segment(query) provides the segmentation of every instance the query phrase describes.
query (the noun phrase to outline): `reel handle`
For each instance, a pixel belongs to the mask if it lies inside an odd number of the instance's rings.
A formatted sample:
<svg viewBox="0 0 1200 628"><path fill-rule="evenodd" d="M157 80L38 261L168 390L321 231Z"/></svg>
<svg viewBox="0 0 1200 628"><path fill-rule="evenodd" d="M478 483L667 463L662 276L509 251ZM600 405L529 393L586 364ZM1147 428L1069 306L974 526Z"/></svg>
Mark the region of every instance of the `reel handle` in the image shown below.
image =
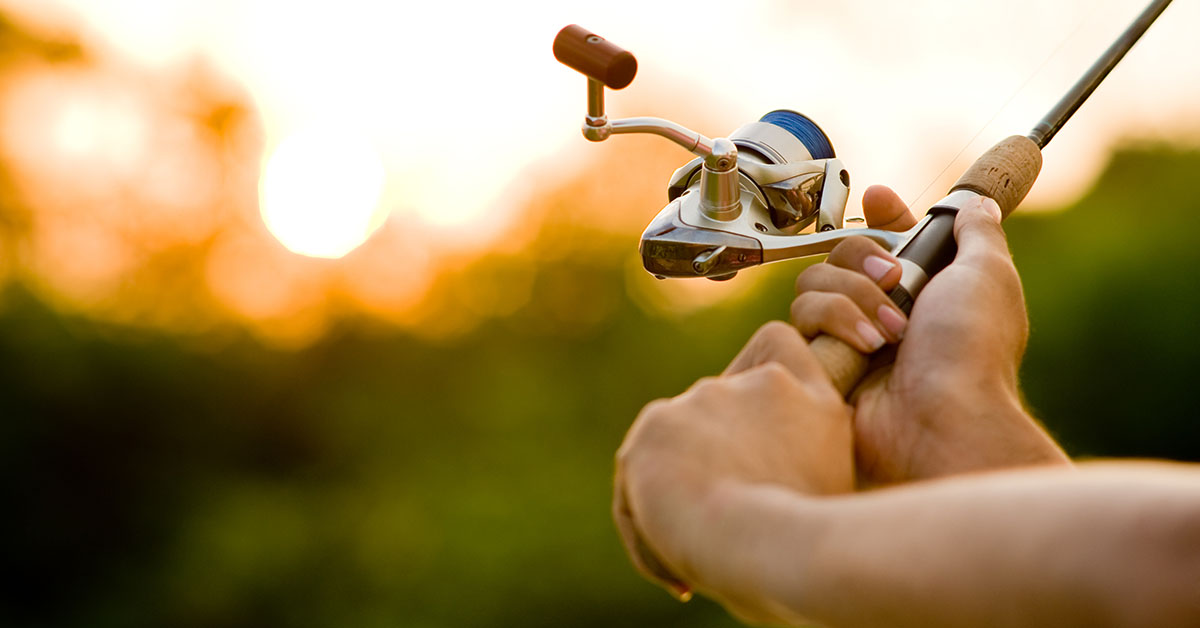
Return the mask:
<svg viewBox="0 0 1200 628"><path fill-rule="evenodd" d="M553 45L553 52L556 59L562 63L614 90L622 89L632 83L637 71L637 61L631 53L578 25L573 24L565 27L556 35Z"/></svg>

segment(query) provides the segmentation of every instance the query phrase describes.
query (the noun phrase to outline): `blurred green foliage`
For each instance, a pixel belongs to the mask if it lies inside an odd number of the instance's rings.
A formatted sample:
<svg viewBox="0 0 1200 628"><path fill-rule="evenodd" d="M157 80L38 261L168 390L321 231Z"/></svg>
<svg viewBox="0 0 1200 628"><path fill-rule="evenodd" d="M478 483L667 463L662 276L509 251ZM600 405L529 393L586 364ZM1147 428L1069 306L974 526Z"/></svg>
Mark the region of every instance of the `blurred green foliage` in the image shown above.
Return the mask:
<svg viewBox="0 0 1200 628"><path fill-rule="evenodd" d="M633 574L611 526L608 513L612 456L629 422L647 400L680 392L698 377L718 372L760 323L786 316L796 264L757 271L769 275L751 298L679 318L650 315L629 299L625 281L634 234L575 258L538 264L528 305L454 340L423 341L365 319L346 319L319 344L298 352L275 351L234 333L218 343L123 328L53 311L16 285L0 300L0 470L9 514L4 520L10 585L3 590L0 624L16 626L730 626L735 622L708 601L681 606ZM1014 216L1009 235L1026 287L1033 332L1023 376L1029 403L1075 454L1200 458L1200 425L1189 394L1200 352L1200 253L1191 241L1200 211L1189 184L1200 169L1200 153L1158 148L1121 152L1093 191L1066 212ZM569 307L607 312L587 325L548 324L548 312L562 310L562 285L575 285ZM510 261L496 257L462 281L494 281ZM570 238L601 238L577 227Z"/></svg>
<svg viewBox="0 0 1200 628"><path fill-rule="evenodd" d="M1200 252L1196 238L1200 230L1200 199L1192 186L1200 169L1200 151L1148 146L1117 152L1096 187L1063 212L1021 215L1006 225L1011 248L1024 282L1031 325L1031 338L1021 377L1028 402L1074 456L1160 457L1200 462L1200 415L1191 396L1200 363Z"/></svg>
<svg viewBox="0 0 1200 628"><path fill-rule="evenodd" d="M710 310L698 321L651 318L625 296L626 254L540 267L527 307L450 342L420 341L364 320L347 320L321 343L297 353L275 352L246 339L211 344L109 326L51 311L19 288L5 293L0 323L0 399L5 493L14 507L6 537L14 540L17 587L5 591L0 625L332 626L493 626L730 625L723 613L707 602L682 607L635 576L626 562L609 518L611 460L626 427L643 402L682 390L699 374L716 372L759 321L786 311L789 279L774 286L775 302ZM587 287L571 303L582 311L604 302L609 316L583 331L566 323L546 324L547 311L561 309L560 286L569 281Z"/></svg>

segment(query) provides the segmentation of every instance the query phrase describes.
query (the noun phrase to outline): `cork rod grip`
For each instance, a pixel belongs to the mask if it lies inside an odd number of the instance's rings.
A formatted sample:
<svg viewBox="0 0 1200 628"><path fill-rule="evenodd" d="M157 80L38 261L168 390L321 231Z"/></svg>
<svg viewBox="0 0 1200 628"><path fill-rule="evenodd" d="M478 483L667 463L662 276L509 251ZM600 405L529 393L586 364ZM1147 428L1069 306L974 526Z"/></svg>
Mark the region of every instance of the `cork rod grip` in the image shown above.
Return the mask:
<svg viewBox="0 0 1200 628"><path fill-rule="evenodd" d="M553 45L553 53L557 60L614 90L622 89L632 83L637 71L637 61L631 53L578 25L572 24L562 29L555 38Z"/></svg>
<svg viewBox="0 0 1200 628"><path fill-rule="evenodd" d="M809 343L811 349L830 377L836 389L845 397L849 395L866 373L868 366L868 358L851 346L832 336L823 334L816 337Z"/></svg>
<svg viewBox="0 0 1200 628"><path fill-rule="evenodd" d="M997 202L1005 218L1019 205L1037 179L1042 163L1042 155L1037 145L1027 137L1013 135L999 142L972 164L953 186L952 191L965 189L990 197Z"/></svg>

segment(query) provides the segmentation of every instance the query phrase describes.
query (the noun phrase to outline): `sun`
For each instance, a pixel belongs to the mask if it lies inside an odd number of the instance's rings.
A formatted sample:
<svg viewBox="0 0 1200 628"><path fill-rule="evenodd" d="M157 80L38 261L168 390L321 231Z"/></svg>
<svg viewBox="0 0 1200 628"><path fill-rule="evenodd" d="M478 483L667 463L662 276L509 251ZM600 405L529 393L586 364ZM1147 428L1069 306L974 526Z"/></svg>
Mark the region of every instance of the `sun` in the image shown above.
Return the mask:
<svg viewBox="0 0 1200 628"><path fill-rule="evenodd" d="M259 185L260 210L267 228L285 247L296 253L314 257L341 258L364 242L386 217L387 211L379 207L386 176L385 168L375 148L362 137L348 131L330 128L311 128L290 134L278 144L267 159Z"/></svg>

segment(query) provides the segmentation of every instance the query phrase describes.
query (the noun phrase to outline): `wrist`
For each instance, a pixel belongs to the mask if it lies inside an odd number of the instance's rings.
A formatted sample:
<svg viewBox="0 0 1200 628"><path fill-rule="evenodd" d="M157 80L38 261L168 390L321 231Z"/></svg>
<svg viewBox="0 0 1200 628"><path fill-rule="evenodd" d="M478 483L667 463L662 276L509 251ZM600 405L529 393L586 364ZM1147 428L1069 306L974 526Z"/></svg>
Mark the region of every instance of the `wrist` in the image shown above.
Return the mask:
<svg viewBox="0 0 1200 628"><path fill-rule="evenodd" d="M693 563L696 588L724 603L743 618L758 622L795 624L803 622L804 596L809 589L811 557L822 542L824 526L819 505L825 498L808 496L775 484L752 484L728 482L716 487L709 495L704 508L705 529L709 530Z"/></svg>

